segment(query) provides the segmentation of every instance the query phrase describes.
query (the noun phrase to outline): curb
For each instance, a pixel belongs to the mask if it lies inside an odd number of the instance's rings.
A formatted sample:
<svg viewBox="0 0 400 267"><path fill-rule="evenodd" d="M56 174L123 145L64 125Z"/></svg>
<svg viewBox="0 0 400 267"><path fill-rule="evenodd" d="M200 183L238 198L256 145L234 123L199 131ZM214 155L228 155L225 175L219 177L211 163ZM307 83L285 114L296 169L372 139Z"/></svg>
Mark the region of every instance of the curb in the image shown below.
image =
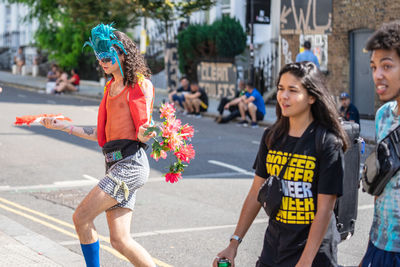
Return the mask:
<svg viewBox="0 0 400 267"><path fill-rule="evenodd" d="M52 240L31 230L1 214L0 215L0 228L3 233L11 238L15 240L23 246L28 248L33 251L38 253L36 260L40 260L40 257L44 257L48 260L42 259L47 262L51 261L61 266L69 267L76 266L84 266L84 258L80 255L64 247Z"/></svg>

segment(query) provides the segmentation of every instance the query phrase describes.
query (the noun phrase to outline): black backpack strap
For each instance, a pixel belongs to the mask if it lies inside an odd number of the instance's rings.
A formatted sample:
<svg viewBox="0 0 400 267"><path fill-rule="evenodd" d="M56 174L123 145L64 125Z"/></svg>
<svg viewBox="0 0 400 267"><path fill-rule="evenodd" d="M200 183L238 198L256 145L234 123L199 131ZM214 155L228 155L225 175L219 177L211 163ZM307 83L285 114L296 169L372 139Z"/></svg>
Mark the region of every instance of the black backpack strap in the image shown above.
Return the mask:
<svg viewBox="0 0 400 267"><path fill-rule="evenodd" d="M317 156L321 155L324 143L326 138L327 130L326 128L321 126L322 125L318 125L315 130L315 144L317 155Z"/></svg>

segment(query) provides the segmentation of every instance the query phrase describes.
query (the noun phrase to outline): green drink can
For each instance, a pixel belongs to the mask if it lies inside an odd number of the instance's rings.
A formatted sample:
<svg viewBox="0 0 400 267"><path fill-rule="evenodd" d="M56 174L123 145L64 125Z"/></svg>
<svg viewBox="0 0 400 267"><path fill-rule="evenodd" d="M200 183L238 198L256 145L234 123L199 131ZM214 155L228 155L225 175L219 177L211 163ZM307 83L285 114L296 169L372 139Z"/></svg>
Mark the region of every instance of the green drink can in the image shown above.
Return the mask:
<svg viewBox="0 0 400 267"><path fill-rule="evenodd" d="M218 267L230 267L231 265L232 264L228 261L230 260L224 259L220 259L218 262Z"/></svg>

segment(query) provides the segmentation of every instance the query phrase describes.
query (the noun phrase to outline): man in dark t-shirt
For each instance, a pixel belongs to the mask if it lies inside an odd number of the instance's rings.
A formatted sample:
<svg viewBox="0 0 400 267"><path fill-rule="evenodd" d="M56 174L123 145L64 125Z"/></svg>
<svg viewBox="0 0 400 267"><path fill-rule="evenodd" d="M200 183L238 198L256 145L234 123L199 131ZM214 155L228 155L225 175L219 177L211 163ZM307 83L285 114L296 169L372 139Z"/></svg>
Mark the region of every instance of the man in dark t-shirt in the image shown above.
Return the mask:
<svg viewBox="0 0 400 267"><path fill-rule="evenodd" d="M344 92L340 94L340 96L341 106L339 111L341 116L344 120L349 121L355 122L360 125L360 119L358 110L355 106L355 105L351 103L350 97L348 93Z"/></svg>
<svg viewBox="0 0 400 267"><path fill-rule="evenodd" d="M343 170L342 165L343 153L337 148L334 134L328 134L320 155L316 153L315 131L302 138L288 136L278 139L272 148L267 148L265 141L268 130L266 130L261 140L259 151L253 167L257 175L265 179L272 175L280 176L278 174L291 156L290 162L287 166L282 182L283 194L281 205L277 215L269 220L268 227L265 234L264 246L259 260L268 266L295 266L303 251L317 210L317 200L318 194L333 194L339 197L342 193L342 184ZM326 234L320 248L315 260L323 259L330 262L317 266L329 266L336 261L336 252L331 250L336 246L331 244L340 241L340 236L337 230L334 215L332 211L332 218ZM296 151L292 151L299 140L301 140Z"/></svg>
<svg viewBox="0 0 400 267"><path fill-rule="evenodd" d="M193 114L196 117L201 117L201 116L200 112L204 112L207 111L208 107L208 97L204 89L200 88L197 82L192 82L190 85L191 92L188 94L184 94L185 100L183 104L186 110L189 114Z"/></svg>
<svg viewBox="0 0 400 267"><path fill-rule="evenodd" d="M182 109L184 108L183 103L185 100L184 95L188 93L190 93L190 85L189 81L186 77L182 77L180 80L180 82L181 86L178 89L170 91L168 95L169 101L171 103L175 103L175 107L178 109Z"/></svg>

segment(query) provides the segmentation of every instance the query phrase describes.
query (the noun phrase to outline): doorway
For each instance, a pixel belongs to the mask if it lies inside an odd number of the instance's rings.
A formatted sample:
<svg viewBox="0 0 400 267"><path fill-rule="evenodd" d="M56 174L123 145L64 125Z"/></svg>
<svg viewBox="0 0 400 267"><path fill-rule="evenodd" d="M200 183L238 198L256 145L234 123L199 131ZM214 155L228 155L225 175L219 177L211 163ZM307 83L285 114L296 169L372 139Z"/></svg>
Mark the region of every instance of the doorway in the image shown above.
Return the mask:
<svg viewBox="0 0 400 267"><path fill-rule="evenodd" d="M364 52L364 48L369 37L373 32L371 29L361 29L350 32L350 93L353 104L358 108L359 112L362 117L373 118L375 114L374 104L375 92L375 88L370 67L370 53Z"/></svg>

